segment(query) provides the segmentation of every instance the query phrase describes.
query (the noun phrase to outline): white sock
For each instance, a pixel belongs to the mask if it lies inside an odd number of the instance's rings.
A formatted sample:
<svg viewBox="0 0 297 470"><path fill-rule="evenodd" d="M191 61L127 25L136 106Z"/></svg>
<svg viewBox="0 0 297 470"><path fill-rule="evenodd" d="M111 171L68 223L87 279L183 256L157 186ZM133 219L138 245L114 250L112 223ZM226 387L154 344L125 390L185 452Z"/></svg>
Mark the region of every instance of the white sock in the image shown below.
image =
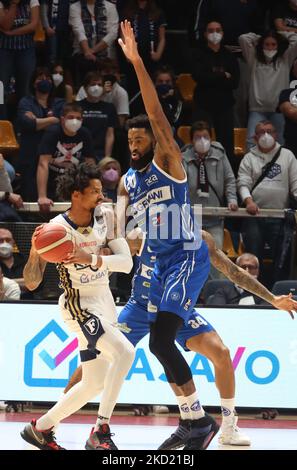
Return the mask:
<svg viewBox="0 0 297 470"><path fill-rule="evenodd" d="M222 425L225 424L229 424L233 419L235 412L235 398L226 399L222 398L221 397L221 401L222 421Z"/></svg>
<svg viewBox="0 0 297 470"><path fill-rule="evenodd" d="M188 406L186 398L183 396L176 396L179 408L180 414L182 420L190 419L190 410Z"/></svg>
<svg viewBox="0 0 297 470"><path fill-rule="evenodd" d="M185 397L188 406L190 410L190 419L196 420L201 418L205 416L205 413L203 408L199 400L197 391L195 391L192 395Z"/></svg>
<svg viewBox="0 0 297 470"><path fill-rule="evenodd" d="M100 416L100 414L97 418L95 426L95 431L98 431L100 426L103 424L109 424L110 418L108 417Z"/></svg>

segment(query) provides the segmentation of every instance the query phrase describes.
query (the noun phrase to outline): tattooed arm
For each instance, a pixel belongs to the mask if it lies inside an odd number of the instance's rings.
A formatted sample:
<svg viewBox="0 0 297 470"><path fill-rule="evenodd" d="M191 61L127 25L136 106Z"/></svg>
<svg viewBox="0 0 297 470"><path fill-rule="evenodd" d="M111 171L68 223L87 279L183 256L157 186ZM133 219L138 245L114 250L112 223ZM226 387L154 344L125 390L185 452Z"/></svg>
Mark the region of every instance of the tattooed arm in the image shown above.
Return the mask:
<svg viewBox="0 0 297 470"><path fill-rule="evenodd" d="M140 88L146 111L150 121L157 144L154 160L166 173L179 180L185 179L185 173L182 166L182 162L181 153L177 144L174 139L171 127L164 113L155 88L153 83L148 73L138 52L136 43L133 31L129 22L126 21L121 23L122 39L119 39L119 43L125 55L134 67L139 82Z"/></svg>
<svg viewBox="0 0 297 470"><path fill-rule="evenodd" d="M202 231L202 237L208 245L211 263L214 267L224 274L227 278L242 288L260 297L278 309L287 311L293 319L294 317L292 311L297 311L297 302L292 299L292 295L275 296L264 286L256 279L249 274L249 273L238 266L229 259L221 250L217 248L214 239L208 232Z"/></svg>
<svg viewBox="0 0 297 470"><path fill-rule="evenodd" d="M39 231L41 230L42 226L39 226L34 232L32 238L32 244L30 252L29 258L24 268L23 272L24 282L26 287L31 291L36 289L42 281L44 272L47 262L42 259L38 254L35 248L34 240Z"/></svg>

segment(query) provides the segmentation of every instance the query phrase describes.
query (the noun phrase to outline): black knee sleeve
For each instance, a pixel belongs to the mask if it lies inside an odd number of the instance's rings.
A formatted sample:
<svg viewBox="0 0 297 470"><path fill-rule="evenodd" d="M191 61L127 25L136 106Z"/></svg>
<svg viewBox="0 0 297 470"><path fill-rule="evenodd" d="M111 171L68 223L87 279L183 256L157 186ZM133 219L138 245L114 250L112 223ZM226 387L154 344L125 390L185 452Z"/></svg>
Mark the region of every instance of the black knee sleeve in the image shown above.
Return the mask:
<svg viewBox="0 0 297 470"><path fill-rule="evenodd" d="M192 377L191 371L185 359L178 349L175 344L175 340L177 332L183 323L183 320L178 316L168 312L159 312L155 323L151 325L151 330L149 346L151 351L158 359L169 376L171 383L176 383L178 386L183 385L189 381Z"/></svg>

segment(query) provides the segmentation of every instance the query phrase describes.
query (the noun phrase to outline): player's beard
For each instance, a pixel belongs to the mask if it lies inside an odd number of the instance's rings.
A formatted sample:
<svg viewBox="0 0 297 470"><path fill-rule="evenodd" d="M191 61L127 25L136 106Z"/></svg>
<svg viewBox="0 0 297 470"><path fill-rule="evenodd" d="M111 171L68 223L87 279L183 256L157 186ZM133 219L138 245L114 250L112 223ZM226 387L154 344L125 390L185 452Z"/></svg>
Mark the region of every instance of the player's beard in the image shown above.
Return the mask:
<svg viewBox="0 0 297 470"><path fill-rule="evenodd" d="M132 169L139 171L143 170L148 164L152 162L154 156L154 152L152 148L151 150L147 152L137 160L130 159L130 165Z"/></svg>

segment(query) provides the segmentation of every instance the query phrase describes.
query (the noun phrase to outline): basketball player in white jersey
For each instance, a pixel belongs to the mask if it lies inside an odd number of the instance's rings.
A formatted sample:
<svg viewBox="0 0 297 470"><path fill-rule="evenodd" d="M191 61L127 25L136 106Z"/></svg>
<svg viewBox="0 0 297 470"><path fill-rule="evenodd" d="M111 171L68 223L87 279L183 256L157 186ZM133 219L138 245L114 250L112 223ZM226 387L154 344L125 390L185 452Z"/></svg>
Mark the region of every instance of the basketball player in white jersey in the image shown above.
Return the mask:
<svg viewBox="0 0 297 470"><path fill-rule="evenodd" d="M77 335L82 366L82 381L65 394L45 415L27 425L21 433L25 440L42 450L64 450L56 442L53 429L60 421L78 410L103 391L99 408L98 418L85 447L91 450L112 450L117 448L111 438L109 421L122 385L134 359L134 347L114 325L117 320L116 309L109 286L108 271L129 272L132 268L132 259L127 242L124 238L110 239L114 232L114 222L109 213L98 205L103 198L98 169L94 166L84 163L76 169L68 170L60 179L57 190L58 194L65 200L71 200L71 208L65 213L53 218L52 222L62 224L73 231L76 247L74 253L67 256L64 262L57 264L61 284L64 290L59 300L59 304L64 321L70 330ZM44 272L46 262L39 257L34 245L35 232L32 238L32 246L29 259L24 270L25 285L33 291ZM114 254L107 256L99 256L100 249L107 244Z"/></svg>

